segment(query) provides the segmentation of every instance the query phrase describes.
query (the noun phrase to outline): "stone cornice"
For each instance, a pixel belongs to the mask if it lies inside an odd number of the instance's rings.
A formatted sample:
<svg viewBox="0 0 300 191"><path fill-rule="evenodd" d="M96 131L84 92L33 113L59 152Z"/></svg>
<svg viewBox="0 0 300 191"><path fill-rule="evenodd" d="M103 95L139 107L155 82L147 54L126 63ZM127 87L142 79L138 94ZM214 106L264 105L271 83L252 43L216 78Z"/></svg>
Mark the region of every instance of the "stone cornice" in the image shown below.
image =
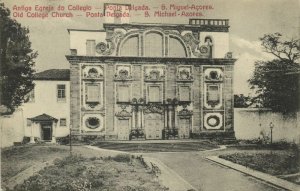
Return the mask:
<svg viewBox="0 0 300 191"><path fill-rule="evenodd" d="M129 57L107 56L82 56L66 55L67 60L72 64L81 63L83 62L88 63L104 63L102 62L110 63L115 62L119 63L120 62L124 63L128 62L131 64L163 64L161 63L170 64L192 65L190 64L197 65L233 65L234 63L237 59L219 58L212 59L204 58L185 58L163 57Z"/></svg>
<svg viewBox="0 0 300 191"><path fill-rule="evenodd" d="M128 23L124 24L108 23L104 23L103 25L104 29L111 29L118 28L122 28L126 30L135 29L149 29L158 27L163 29L164 30L180 30L178 31L186 30L197 31L202 32L200 31L211 32L228 32L230 26L226 26L220 25L221 26L215 25L200 25L202 26L196 25L192 25L180 24L182 25L174 24L169 24L149 23Z"/></svg>

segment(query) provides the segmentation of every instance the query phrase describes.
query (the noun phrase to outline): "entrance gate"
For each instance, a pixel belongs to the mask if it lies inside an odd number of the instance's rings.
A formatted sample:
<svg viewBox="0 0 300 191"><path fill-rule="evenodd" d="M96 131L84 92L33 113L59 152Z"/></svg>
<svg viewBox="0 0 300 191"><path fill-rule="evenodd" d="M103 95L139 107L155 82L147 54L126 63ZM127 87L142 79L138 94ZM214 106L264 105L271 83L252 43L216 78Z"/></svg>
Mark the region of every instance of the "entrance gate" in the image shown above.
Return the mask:
<svg viewBox="0 0 300 191"><path fill-rule="evenodd" d="M155 113L148 113L150 114L145 114L144 120L145 122L145 129L146 139L162 139L162 131L164 127L163 126L163 118L161 114Z"/></svg>

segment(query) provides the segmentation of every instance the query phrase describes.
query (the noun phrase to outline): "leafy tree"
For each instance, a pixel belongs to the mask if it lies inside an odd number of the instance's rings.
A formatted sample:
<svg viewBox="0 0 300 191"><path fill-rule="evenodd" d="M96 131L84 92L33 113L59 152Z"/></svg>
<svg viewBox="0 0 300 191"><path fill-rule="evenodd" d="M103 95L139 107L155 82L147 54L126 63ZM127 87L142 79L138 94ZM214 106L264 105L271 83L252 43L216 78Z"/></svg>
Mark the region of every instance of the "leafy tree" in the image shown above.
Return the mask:
<svg viewBox="0 0 300 191"><path fill-rule="evenodd" d="M245 108L249 107L252 103L252 98L249 96L244 96L243 94L237 95L235 93L234 98L234 107L237 108Z"/></svg>
<svg viewBox="0 0 300 191"><path fill-rule="evenodd" d="M256 99L259 100L264 107L268 107L275 111L286 113L296 111L298 108L299 95L298 95L300 67L299 63L300 53L300 39L283 40L282 34L278 33L268 34L261 38L260 39L265 52L275 55L276 59L269 61L257 61L255 64L255 68L253 76L249 80L250 85L252 89L256 89L257 96Z"/></svg>
<svg viewBox="0 0 300 191"><path fill-rule="evenodd" d="M1 89L0 98L1 100L0 105L8 107L8 111L12 112L24 101L27 94L33 89L34 85L32 81L34 71L32 67L34 66L34 60L38 54L31 49L31 43L29 39L29 29L21 26L22 25L10 17L10 10L4 6L4 3L0 3L0 63L1 61L0 70L0 81Z"/></svg>

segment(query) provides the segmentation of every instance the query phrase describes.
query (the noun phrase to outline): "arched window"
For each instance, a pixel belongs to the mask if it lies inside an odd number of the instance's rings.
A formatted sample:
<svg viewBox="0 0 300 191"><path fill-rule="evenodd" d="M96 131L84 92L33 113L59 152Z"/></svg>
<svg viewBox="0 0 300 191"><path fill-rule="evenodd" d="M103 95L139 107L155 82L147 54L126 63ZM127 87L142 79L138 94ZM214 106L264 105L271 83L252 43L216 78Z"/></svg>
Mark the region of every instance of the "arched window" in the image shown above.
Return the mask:
<svg viewBox="0 0 300 191"><path fill-rule="evenodd" d="M144 49L144 56L155 57L163 57L163 36L160 34L153 32L149 33L148 32L145 36Z"/></svg>
<svg viewBox="0 0 300 191"><path fill-rule="evenodd" d="M138 43L138 37L137 35L135 36L129 37L129 38L125 40L125 41L122 45L120 51L120 56L139 56L138 51L139 53L138 48L139 48Z"/></svg>
<svg viewBox="0 0 300 191"><path fill-rule="evenodd" d="M167 56L172 57L187 57L186 53L185 48L181 42L176 38L172 37L170 37L169 40L169 55Z"/></svg>

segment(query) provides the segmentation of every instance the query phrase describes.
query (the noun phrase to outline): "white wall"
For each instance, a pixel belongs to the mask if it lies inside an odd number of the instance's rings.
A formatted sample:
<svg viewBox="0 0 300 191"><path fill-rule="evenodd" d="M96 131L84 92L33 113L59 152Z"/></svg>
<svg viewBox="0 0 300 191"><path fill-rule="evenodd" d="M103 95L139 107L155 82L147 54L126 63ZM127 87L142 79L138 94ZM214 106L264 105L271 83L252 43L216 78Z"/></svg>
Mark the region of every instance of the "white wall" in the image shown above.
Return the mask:
<svg viewBox="0 0 300 191"><path fill-rule="evenodd" d="M293 116L292 115L286 116L279 113L275 113L267 109L249 108L234 108L234 125L236 137L238 139L254 139L259 137L261 131L265 131L268 134L270 134L270 122L274 123L273 134L273 141L284 139L288 141L297 142L295 143L300 143L300 133L299 118L297 122L297 115ZM299 112L298 115L299 117Z"/></svg>
<svg viewBox="0 0 300 191"><path fill-rule="evenodd" d="M106 32L92 31L74 31L70 30L70 49L77 49L77 55L86 55L86 41L89 40L95 40L95 41L96 46L99 42L102 42L107 43L105 39L106 37Z"/></svg>
<svg viewBox="0 0 300 191"><path fill-rule="evenodd" d="M30 126L27 126L27 118L35 117L44 113L58 119L62 118L66 118L67 125L60 127L58 122L56 130L56 134L55 137L63 137L69 134L70 116L70 85L69 81L44 81L38 80L40 81L34 81L35 87L34 91L35 95L34 102L26 103L22 105L24 119L25 135L26 136L30 137L32 133L32 130ZM66 100L63 102L57 100L57 84L64 84L66 87ZM33 131L35 137L41 137L40 126L36 123Z"/></svg>
<svg viewBox="0 0 300 191"><path fill-rule="evenodd" d="M229 33L227 32L200 32L200 41L201 45L204 44L205 40L205 37L208 36L212 37L213 43L213 53L212 57L215 58L224 58L227 52L229 52Z"/></svg>
<svg viewBox="0 0 300 191"><path fill-rule="evenodd" d="M1 148L6 147L12 146L14 142L22 142L25 132L23 123L23 119L22 110L18 110L14 112L14 114L7 116L2 116L0 117L1 135Z"/></svg>

